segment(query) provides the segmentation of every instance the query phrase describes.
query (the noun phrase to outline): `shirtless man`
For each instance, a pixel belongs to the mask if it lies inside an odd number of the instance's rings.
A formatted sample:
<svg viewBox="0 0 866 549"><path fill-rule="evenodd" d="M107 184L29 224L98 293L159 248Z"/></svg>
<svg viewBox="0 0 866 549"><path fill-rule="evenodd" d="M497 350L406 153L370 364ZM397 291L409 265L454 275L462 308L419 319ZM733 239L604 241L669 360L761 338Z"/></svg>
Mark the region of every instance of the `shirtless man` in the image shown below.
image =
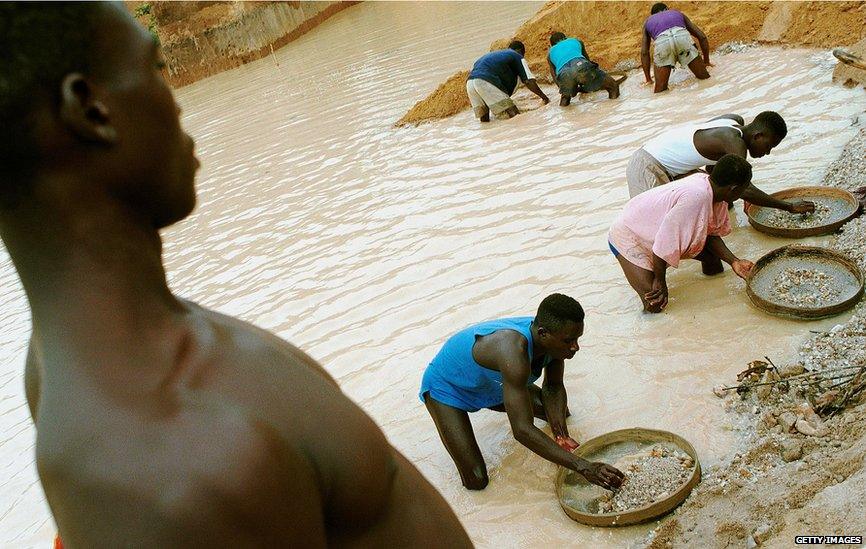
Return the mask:
<svg viewBox="0 0 866 549"><path fill-rule="evenodd" d="M578 340L584 332L584 311L576 300L561 294L552 294L542 301L535 317L522 317L494 320L471 326L451 336L425 371L419 394L436 426L442 441L457 467L463 485L470 490L483 490L488 484L487 469L476 440L468 414L484 408L506 413L514 436L522 444L543 458L580 473L590 482L609 489L619 487L624 477L618 469L602 463L587 461L571 454L578 444L569 434L566 421L568 415L566 390L563 384L564 360L573 358L579 347ZM533 416L550 423L554 441L534 425ZM544 380L541 388L533 384L544 372Z"/></svg>
<svg viewBox="0 0 866 549"><path fill-rule="evenodd" d="M471 546L469 539L443 498L389 442L370 418L342 394L334 380L305 353L264 330L177 298L168 287L162 262L159 230L186 217L195 205L193 141L180 127L177 106L163 76L159 48L120 4L5 4L0 4L0 43L5 59L0 67L3 177L0 186L0 233L20 276L32 310L33 329L25 377L28 402L37 427L36 464L48 503L67 547L182 547Z"/></svg>

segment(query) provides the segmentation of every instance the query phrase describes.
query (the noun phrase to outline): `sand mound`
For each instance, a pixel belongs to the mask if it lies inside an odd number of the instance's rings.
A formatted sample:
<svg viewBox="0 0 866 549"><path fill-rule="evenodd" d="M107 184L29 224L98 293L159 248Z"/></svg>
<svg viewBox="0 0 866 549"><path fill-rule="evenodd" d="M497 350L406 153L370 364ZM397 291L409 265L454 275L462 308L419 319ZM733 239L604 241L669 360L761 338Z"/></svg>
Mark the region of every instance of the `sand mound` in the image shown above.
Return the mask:
<svg viewBox="0 0 866 549"><path fill-rule="evenodd" d="M397 122L398 126L415 123L426 120L434 120L448 117L458 113L470 106L469 100L465 90L465 84L468 77L469 71L460 71L449 78L424 100L417 103Z"/></svg>
<svg viewBox="0 0 866 549"><path fill-rule="evenodd" d="M820 47L851 46L866 36L866 2L732 2L672 2L668 6L682 11L708 35L711 48L730 42L761 42ZM559 30L584 41L589 55L605 69L611 69L618 64L639 62L642 26L653 2L557 2L548 2L529 20L516 31L515 37L523 41L527 48L526 59L541 82L550 82L549 71L546 61L550 33ZM469 106L465 93L460 77L464 72L452 76L432 94L418 103L400 119L397 125L415 124L452 115ZM490 50L506 47L509 37L494 42Z"/></svg>

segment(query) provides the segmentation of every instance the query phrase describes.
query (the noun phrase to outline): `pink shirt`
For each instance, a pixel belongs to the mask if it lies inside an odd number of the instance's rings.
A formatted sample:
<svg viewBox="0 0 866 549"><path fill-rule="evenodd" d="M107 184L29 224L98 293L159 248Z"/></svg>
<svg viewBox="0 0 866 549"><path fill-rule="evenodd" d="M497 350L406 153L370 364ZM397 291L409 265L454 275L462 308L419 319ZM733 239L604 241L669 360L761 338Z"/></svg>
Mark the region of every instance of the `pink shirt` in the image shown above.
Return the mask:
<svg viewBox="0 0 866 549"><path fill-rule="evenodd" d="M672 267L678 267L680 259L693 257L699 254L705 246L707 235L724 236L731 232L727 203L723 201L714 203L708 174L697 173L677 181L653 188L631 199L611 227L608 236L610 242L629 262L651 271L653 253L664 260Z"/></svg>

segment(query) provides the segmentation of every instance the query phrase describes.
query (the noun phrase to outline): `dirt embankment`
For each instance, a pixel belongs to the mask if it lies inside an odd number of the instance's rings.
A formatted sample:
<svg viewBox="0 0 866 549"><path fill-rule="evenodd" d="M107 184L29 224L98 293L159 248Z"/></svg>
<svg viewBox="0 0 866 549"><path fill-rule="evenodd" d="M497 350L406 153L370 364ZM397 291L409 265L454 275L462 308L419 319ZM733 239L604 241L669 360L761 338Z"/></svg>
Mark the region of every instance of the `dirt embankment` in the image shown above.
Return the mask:
<svg viewBox="0 0 866 549"><path fill-rule="evenodd" d="M228 2L201 1L195 2L158 2L126 2L129 9L159 37L167 64L166 76L172 86L179 87L263 57L305 33L336 13L359 2L354 1Z"/></svg>
<svg viewBox="0 0 866 549"><path fill-rule="evenodd" d="M707 34L711 48L733 41L825 47L849 46L866 37L866 2L765 2L729 1L725 2L669 2L669 7L682 11ZM550 33L560 31L583 40L591 58L607 70L626 61L639 62L642 27L653 2L556 2L548 3L516 31L515 37L525 43L527 61L540 81L551 83L546 59ZM396 123L400 126L448 117L470 107L464 86L466 72L462 71L452 76L426 98L418 102ZM505 47L511 38L504 38L491 44L491 50Z"/></svg>

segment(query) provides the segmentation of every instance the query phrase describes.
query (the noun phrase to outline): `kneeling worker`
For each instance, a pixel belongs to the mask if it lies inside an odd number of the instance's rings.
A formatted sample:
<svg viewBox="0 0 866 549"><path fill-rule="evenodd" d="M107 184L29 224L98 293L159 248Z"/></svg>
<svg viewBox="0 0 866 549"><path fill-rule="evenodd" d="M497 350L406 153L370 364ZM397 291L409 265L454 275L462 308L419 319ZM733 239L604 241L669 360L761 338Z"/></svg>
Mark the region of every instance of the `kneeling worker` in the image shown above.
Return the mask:
<svg viewBox="0 0 866 549"><path fill-rule="evenodd" d="M586 93L593 92L603 89L607 91L610 99L615 99L619 97L620 93L619 85L626 77L616 80L599 68L598 64L590 60L583 42L575 38L567 38L563 32L553 32L550 37L551 46L547 60L551 72L551 76L559 87L561 97L559 106L568 106L572 98L581 92Z"/></svg>
<svg viewBox="0 0 866 549"><path fill-rule="evenodd" d="M466 90L475 115L482 122L489 122L491 110L495 116L504 113L510 118L521 113L510 97L516 90L521 80L526 87L540 98L545 105L550 101L539 87L524 58L525 48L522 42L513 40L507 49L493 51L486 54L476 61L466 83Z"/></svg>
<svg viewBox="0 0 866 549"><path fill-rule="evenodd" d="M576 300L561 294L553 294L542 300L535 317L519 317L488 321L467 328L450 337L425 371L419 395L433 419L443 443L457 466L463 485L470 490L481 490L488 485L487 469L475 437L468 414L483 408L506 412L515 438L522 444L545 459L580 473L590 482L612 490L622 484L623 474L618 470L600 462L589 462L571 454L579 444L569 436L566 420L568 414L566 389L563 384L564 360L571 359L579 348L578 341L584 330L584 311ZM550 423L556 442L532 424L534 416ZM541 388L533 384L544 372L544 381Z"/></svg>
<svg viewBox="0 0 866 549"><path fill-rule="evenodd" d="M700 172L686 177L678 181L653 188L629 200L623 211L610 228L608 237L610 249L619 262L627 280L640 297L646 312L659 313L668 305L668 292L665 272L669 266L678 267L680 260L687 258L701 260L704 274L711 275L722 272L722 261L730 264L735 273L742 278L747 278L754 266L752 262L738 259L727 247L721 238L731 232L727 203L740 198L751 183L752 167L743 157L728 153L717 162L711 174Z"/></svg>

